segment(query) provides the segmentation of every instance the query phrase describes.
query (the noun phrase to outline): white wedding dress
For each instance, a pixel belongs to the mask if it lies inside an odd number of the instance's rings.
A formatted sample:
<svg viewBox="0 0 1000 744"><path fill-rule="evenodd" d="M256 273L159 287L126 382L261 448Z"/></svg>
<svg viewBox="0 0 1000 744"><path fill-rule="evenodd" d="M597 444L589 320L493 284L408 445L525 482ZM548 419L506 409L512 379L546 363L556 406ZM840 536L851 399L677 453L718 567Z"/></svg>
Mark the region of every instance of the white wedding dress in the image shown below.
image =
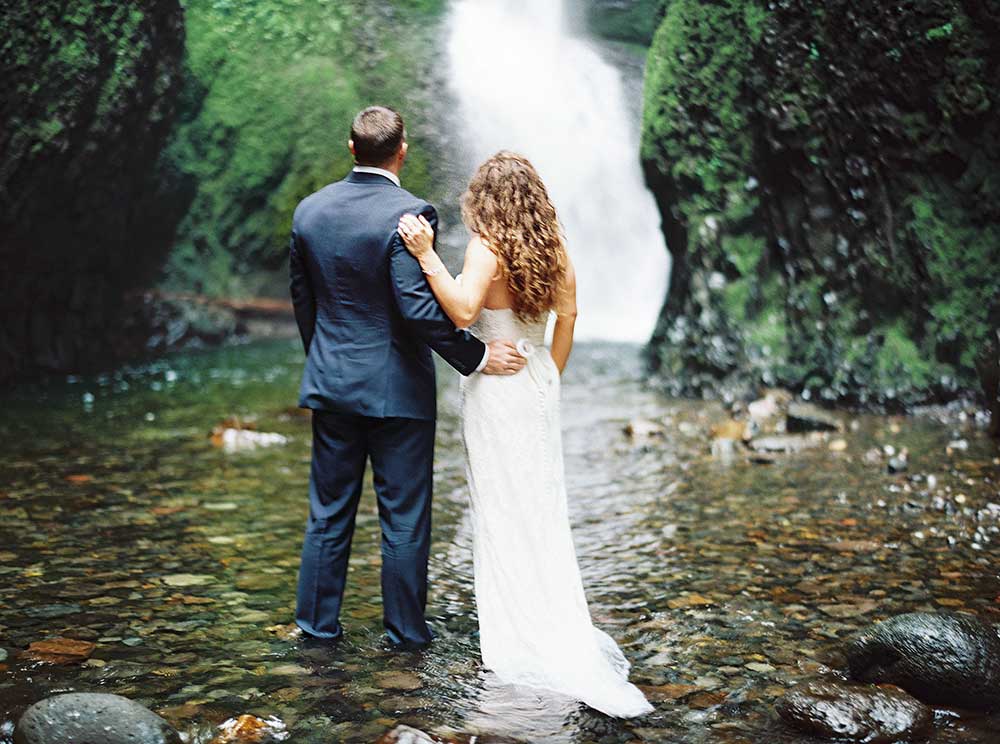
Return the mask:
<svg viewBox="0 0 1000 744"><path fill-rule="evenodd" d="M545 344L546 320L523 324L511 310L484 310L471 330L485 342L500 339L522 342L529 360L525 369L512 376L471 375L462 381L462 426L471 496L475 588L483 663L504 682L552 690L568 695L614 717L635 717L653 710L639 689L628 682L629 664L612 638L593 626L585 597L568 518L559 414L560 376Z"/></svg>

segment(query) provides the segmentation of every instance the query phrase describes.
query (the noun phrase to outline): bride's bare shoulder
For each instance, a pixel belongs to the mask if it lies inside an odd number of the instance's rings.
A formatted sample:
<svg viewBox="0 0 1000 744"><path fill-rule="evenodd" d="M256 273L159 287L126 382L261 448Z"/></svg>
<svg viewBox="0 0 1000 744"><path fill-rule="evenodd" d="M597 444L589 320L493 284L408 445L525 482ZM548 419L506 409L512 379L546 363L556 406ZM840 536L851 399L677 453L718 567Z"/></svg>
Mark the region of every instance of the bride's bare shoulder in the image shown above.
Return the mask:
<svg viewBox="0 0 1000 744"><path fill-rule="evenodd" d="M492 253L487 242L479 234L472 234L472 235L467 245L467 252L487 252Z"/></svg>
<svg viewBox="0 0 1000 744"><path fill-rule="evenodd" d="M466 262L474 262L481 265L496 267L498 264L497 256L484 239L477 234L473 234L468 243L466 251Z"/></svg>

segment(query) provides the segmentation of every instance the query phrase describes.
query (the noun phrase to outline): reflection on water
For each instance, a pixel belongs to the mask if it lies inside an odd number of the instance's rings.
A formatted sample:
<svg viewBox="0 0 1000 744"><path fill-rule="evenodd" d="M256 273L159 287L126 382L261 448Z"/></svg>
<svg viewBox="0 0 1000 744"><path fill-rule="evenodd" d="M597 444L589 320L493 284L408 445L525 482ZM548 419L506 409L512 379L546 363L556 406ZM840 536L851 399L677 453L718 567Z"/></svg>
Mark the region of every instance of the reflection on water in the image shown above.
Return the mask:
<svg viewBox="0 0 1000 744"><path fill-rule="evenodd" d="M455 377L443 373L429 612L439 638L425 654L395 654L384 645L380 624L378 520L370 487L359 513L343 620L348 636L336 647L288 637L306 496L310 424L293 405L301 359L296 345L282 340L177 357L107 376L22 390L0 402L0 649L0 742L9 742L11 723L28 704L56 691L101 689L132 697L160 712L198 743L210 739L215 726L235 714L275 715L287 724L292 742L373 741L398 722L437 732L491 733L528 741L806 742L772 719L772 701L786 686L836 662L837 641L878 618L910 610L963 609L997 620L996 513L998 470L992 445L970 430L967 451L944 452L955 431L929 419L891 420L862 416L845 453L812 450L775 465L721 464L709 458L706 431L723 413L715 405L666 399L642 387L637 349L628 346L582 345L565 379L563 416L572 520L592 613L633 661L635 681L650 686L658 711L641 721L615 722L564 699L504 687L479 665ZM217 422L231 414L256 417L258 428L290 437L285 446L228 456L211 446L207 435ZM31 661L19 653L31 643L54 635L94 641L97 650L83 665L53 666ZM910 475L891 476L861 460L867 448L887 443L910 448ZM942 721L931 742L987 741L995 720ZM632 443L621 433L625 421L637 417L667 420L666 438Z"/></svg>

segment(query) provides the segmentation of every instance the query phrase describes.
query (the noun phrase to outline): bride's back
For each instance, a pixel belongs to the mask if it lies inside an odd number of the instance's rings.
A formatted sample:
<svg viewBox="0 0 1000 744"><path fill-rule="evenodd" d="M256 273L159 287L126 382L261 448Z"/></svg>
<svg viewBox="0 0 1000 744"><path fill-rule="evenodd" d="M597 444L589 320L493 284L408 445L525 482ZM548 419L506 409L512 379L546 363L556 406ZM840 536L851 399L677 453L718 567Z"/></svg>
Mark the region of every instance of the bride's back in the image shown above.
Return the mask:
<svg viewBox="0 0 1000 744"><path fill-rule="evenodd" d="M487 343L498 340L509 340L515 343L523 339L538 347L544 346L548 317L533 321L525 321L517 317L513 310L509 308L492 309L484 307L479 317L473 325L471 329L477 337Z"/></svg>
<svg viewBox="0 0 1000 744"><path fill-rule="evenodd" d="M514 307L514 297L509 288L509 287L502 274L498 274L493 279L485 295L484 307L488 309L509 309Z"/></svg>

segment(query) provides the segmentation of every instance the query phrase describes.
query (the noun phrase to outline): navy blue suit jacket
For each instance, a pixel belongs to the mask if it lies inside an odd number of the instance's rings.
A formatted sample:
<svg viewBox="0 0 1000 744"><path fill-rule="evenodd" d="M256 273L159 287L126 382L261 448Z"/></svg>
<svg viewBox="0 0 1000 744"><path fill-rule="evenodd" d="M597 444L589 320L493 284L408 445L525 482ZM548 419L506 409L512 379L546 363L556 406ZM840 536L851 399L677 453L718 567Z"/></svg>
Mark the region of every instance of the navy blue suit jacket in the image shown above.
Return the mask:
<svg viewBox="0 0 1000 744"><path fill-rule="evenodd" d="M435 209L379 174L352 172L346 179L329 185L304 199L295 210L290 245L290 286L296 319L307 356L300 392L300 407L380 418L434 419L436 415L436 384L431 348L465 376L474 372L485 356L484 344L466 331L457 330L436 301L416 259L407 252L396 230L399 218L405 213L422 214L437 228Z"/></svg>

